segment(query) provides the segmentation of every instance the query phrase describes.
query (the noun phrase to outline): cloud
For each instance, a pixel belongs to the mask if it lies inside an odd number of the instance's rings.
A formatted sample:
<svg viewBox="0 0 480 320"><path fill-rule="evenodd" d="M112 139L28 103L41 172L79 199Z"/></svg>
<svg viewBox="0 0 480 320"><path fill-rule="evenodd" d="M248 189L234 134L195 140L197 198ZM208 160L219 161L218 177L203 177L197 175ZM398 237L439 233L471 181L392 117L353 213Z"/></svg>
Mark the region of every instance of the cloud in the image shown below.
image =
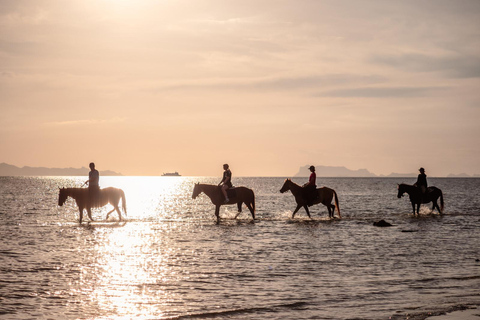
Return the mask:
<svg viewBox="0 0 480 320"><path fill-rule="evenodd" d="M291 77L275 77L248 79L231 79L227 80L223 79L204 80L193 82L189 81L164 84L159 86L149 91L160 92L172 90L200 90L211 89L261 91L285 91L329 87L341 85L361 84L363 85L384 82L386 78L375 75L364 75L366 76L347 74L328 74L324 75L318 75Z"/></svg>
<svg viewBox="0 0 480 320"><path fill-rule="evenodd" d="M440 72L452 78L476 78L480 77L480 57L471 55L465 55L445 56L441 57L422 54L406 54L402 55L379 55L373 56L369 61L377 64L389 66L397 69L410 71L411 72Z"/></svg>
<svg viewBox="0 0 480 320"><path fill-rule="evenodd" d="M48 122L44 124L47 126L58 126L62 127L73 126L96 125L101 125L105 124L116 123L125 122L126 118L122 118L116 117L117 118L105 119L88 119L80 120L64 121Z"/></svg>
<svg viewBox="0 0 480 320"><path fill-rule="evenodd" d="M376 98L392 98L415 97L427 96L428 94L432 92L444 90L449 87L360 87L362 88L357 88L339 89L327 91L323 93L319 94L319 96L328 97L341 97L348 98L353 97Z"/></svg>

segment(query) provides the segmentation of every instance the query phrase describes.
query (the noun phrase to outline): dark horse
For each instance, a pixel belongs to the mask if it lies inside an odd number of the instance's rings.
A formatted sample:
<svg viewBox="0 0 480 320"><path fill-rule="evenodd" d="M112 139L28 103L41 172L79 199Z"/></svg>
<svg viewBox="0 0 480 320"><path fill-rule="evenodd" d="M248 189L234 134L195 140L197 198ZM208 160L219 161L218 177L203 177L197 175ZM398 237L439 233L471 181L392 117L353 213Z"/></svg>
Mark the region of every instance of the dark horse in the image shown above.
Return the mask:
<svg viewBox="0 0 480 320"><path fill-rule="evenodd" d="M255 196L253 190L245 187L237 187L233 188L236 194L229 196L229 203L224 203L225 199L221 191L220 187L215 185L201 184L197 183L194 187L192 198L195 199L199 194L203 192L207 195L215 206L215 214L217 218L217 224L220 219L219 212L220 206L224 204L237 204L239 213L235 217L236 219L242 211L242 203L245 203L251 213L253 219L255 220ZM230 192L231 188L226 192Z"/></svg>
<svg viewBox="0 0 480 320"><path fill-rule="evenodd" d="M413 211L414 216L415 214L415 205L417 205L416 213L419 214L419 208L422 203L426 203L433 202L432 212L436 208L441 214L445 206L444 205L443 194L441 190L435 187L428 187L424 195L418 187L412 185L404 184L398 184L398 198L400 198L405 194L403 193L408 193L412 205ZM440 206L439 208L437 201L440 197Z"/></svg>
<svg viewBox="0 0 480 320"><path fill-rule="evenodd" d="M321 203L327 206L329 217L332 218L334 217L334 211L336 207L340 219L341 217L337 194L334 190L327 187L323 187L321 188L317 188L318 196L313 202L313 204L317 204ZM282 193L290 190L294 196L297 204L297 206L292 215L292 220L301 207L303 207L307 213L307 215L311 218L308 207L307 198L306 200L304 196L303 187L298 185L290 180L291 179L286 179L280 191ZM335 206L331 203L334 197L335 199Z"/></svg>
<svg viewBox="0 0 480 320"><path fill-rule="evenodd" d="M119 216L120 221L122 220L122 216L119 207L119 202L122 198L122 208L126 215L126 204L125 195L123 190L111 187L107 187L109 188L100 189L98 197L95 204L91 204L89 198L89 192L88 188L64 188L60 189L59 194L59 200L58 205L61 206L64 204L68 197L74 198L79 209L80 215L79 222L82 223L83 215L83 210L86 209L89 219L93 221L91 214L91 208L96 207L102 207L109 203L113 205L114 209L107 213L106 220L112 212L116 210Z"/></svg>

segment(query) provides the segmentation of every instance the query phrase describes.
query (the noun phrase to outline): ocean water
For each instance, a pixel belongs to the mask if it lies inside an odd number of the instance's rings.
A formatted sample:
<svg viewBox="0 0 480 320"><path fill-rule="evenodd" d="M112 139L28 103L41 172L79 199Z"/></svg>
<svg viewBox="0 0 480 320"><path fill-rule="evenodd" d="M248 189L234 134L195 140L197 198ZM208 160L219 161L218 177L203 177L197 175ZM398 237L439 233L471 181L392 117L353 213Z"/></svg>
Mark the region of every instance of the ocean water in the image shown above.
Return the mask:
<svg viewBox="0 0 480 320"><path fill-rule="evenodd" d="M413 216L408 198L397 199L397 183L413 183L415 179L371 178L317 178L318 185L331 187L338 192L342 219L328 219L327 209L322 205L311 207L312 220L301 210L292 221L291 215L295 205L292 193L279 194L284 178L236 178L233 183L252 188L256 195L257 220L253 223L247 207L235 221L236 206L221 207L221 222L216 224L213 206L204 194L192 200L194 182L218 184L220 177L101 177L101 187L114 186L125 190L128 214L125 222L118 222L116 212L105 222L105 217L111 206L93 210L95 223L78 224L78 211L73 199L58 207L58 187L79 187L86 177L0 177L0 319L423 319L439 312L480 305L480 196L480 179L429 179L429 183L443 190L446 208L443 215L430 211L431 205L423 206L419 216ZM384 219L394 225L388 228L373 227L373 222ZM293 179L300 184L307 179Z"/></svg>

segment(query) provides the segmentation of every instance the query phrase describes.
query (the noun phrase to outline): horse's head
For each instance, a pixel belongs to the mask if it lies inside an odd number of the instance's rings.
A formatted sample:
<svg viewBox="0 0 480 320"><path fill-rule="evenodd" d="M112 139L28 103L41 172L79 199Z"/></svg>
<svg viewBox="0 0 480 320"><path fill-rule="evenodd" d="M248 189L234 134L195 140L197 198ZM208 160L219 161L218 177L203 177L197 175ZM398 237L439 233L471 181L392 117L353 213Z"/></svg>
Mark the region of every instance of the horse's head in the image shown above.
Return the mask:
<svg viewBox="0 0 480 320"><path fill-rule="evenodd" d="M397 188L398 190L398 192L397 197L400 198L403 196L406 191L405 189L405 185L402 183L403 184L398 184Z"/></svg>
<svg viewBox="0 0 480 320"><path fill-rule="evenodd" d="M199 183L196 183L193 190L192 199L194 199L201 193L201 189Z"/></svg>
<svg viewBox="0 0 480 320"><path fill-rule="evenodd" d="M280 190L281 193L285 193L285 192L290 190L291 181L290 179L286 179L281 189Z"/></svg>
<svg viewBox="0 0 480 320"><path fill-rule="evenodd" d="M61 206L64 204L68 196L65 188L61 188L63 189L59 189L59 198L58 205Z"/></svg>

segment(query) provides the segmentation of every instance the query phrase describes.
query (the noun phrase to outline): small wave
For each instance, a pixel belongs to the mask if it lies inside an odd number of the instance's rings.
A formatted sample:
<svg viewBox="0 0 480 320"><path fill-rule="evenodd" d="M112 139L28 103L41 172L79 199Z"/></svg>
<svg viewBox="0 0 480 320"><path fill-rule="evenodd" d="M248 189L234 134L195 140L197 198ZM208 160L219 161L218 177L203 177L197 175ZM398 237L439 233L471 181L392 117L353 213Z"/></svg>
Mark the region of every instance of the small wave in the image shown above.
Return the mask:
<svg viewBox="0 0 480 320"><path fill-rule="evenodd" d="M168 318L169 319L189 319L212 318L218 318L246 314L261 312L271 312L269 313L277 312L281 309L297 309L304 308L307 304L307 302L294 302L294 303L274 305L272 306L265 306L245 308L241 308L229 310L215 311L210 311L199 313L195 313Z"/></svg>

